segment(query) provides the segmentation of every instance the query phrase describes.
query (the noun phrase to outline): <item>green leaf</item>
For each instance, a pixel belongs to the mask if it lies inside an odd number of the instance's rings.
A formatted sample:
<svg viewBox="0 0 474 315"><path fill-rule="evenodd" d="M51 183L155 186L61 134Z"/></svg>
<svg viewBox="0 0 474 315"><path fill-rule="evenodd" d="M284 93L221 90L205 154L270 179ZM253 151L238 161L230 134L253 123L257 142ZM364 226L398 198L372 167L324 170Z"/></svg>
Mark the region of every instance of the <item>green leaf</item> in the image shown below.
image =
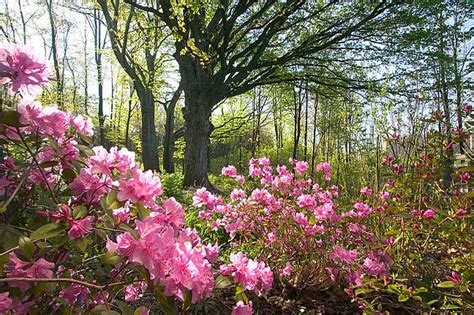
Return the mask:
<svg viewBox="0 0 474 315"><path fill-rule="evenodd" d="M78 238L73 240L74 245L83 252L85 252L87 248L88 242L87 238Z"/></svg>
<svg viewBox="0 0 474 315"><path fill-rule="evenodd" d="M122 257L110 251L107 251L104 256L101 257L101 262L104 264L110 265L114 265L122 260Z"/></svg>
<svg viewBox="0 0 474 315"><path fill-rule="evenodd" d="M47 168L55 166L59 164L59 162L57 161L47 161L40 164L41 169L42 168Z"/></svg>
<svg viewBox="0 0 474 315"><path fill-rule="evenodd" d="M19 241L19 246L23 254L27 257L31 259L33 257L34 251L35 248L33 243L30 238L29 238L25 236L20 236Z"/></svg>
<svg viewBox="0 0 474 315"><path fill-rule="evenodd" d="M48 239L58 235L62 232L66 230L67 227L63 224L54 223L50 223L40 227L31 234L31 240L33 241L41 239Z"/></svg>
<svg viewBox="0 0 474 315"><path fill-rule="evenodd" d="M451 288L455 286L456 284L455 282L451 281L444 281L440 283L437 286L437 287L442 288Z"/></svg>
<svg viewBox="0 0 474 315"><path fill-rule="evenodd" d="M16 111L4 111L0 113L0 124L3 124L9 126L16 127L20 127L25 126L20 123L20 114Z"/></svg>
<svg viewBox="0 0 474 315"><path fill-rule="evenodd" d="M70 168L65 168L64 170L63 168L62 174L61 176L65 183L68 184L72 183L76 177L76 174L74 170Z"/></svg>
<svg viewBox="0 0 474 315"><path fill-rule="evenodd" d="M83 205L79 205L75 207L74 206L73 212L73 216L75 220L80 219L84 217L87 213L87 207Z"/></svg>
<svg viewBox="0 0 474 315"><path fill-rule="evenodd" d="M110 210L117 209L122 207L122 203L117 199L118 191L114 190L113 190L104 197L101 199L101 203L102 207L106 210Z"/></svg>
<svg viewBox="0 0 474 315"><path fill-rule="evenodd" d="M400 294L398 297L398 301L400 302L404 302L408 300L409 298L409 296L405 294Z"/></svg>
<svg viewBox="0 0 474 315"><path fill-rule="evenodd" d="M149 309L143 306L142 306L138 308L133 312L133 315L138 315L147 314L149 313Z"/></svg>
<svg viewBox="0 0 474 315"><path fill-rule="evenodd" d="M7 209L6 207L2 206L0 206L0 214L4 213Z"/></svg>
<svg viewBox="0 0 474 315"><path fill-rule="evenodd" d="M219 288L220 289L228 287L233 283L230 278L222 275L218 275L215 281L215 288Z"/></svg>
<svg viewBox="0 0 474 315"><path fill-rule="evenodd" d="M136 208L139 218L142 219L148 217L150 213L151 212L147 209L139 202L138 204L137 202Z"/></svg>

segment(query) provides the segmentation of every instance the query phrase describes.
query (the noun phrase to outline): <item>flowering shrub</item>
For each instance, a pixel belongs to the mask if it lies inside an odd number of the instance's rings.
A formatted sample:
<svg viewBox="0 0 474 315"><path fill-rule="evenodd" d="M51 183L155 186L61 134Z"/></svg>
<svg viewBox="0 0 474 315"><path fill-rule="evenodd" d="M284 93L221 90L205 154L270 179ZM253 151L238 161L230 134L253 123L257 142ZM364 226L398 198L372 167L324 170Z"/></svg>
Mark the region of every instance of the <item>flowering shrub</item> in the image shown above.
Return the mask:
<svg viewBox="0 0 474 315"><path fill-rule="evenodd" d="M29 98L21 98L26 92L30 96L47 81L48 72L44 65L36 62L30 54L18 46L11 50L3 49L0 56L2 83L7 83L14 97L20 98L16 109L2 112L0 118L0 134L5 150L10 154L0 166L0 193L4 201L0 210L7 224L2 225L0 236L10 241L1 244L0 264L0 313L23 314L48 310L56 312L75 312L84 310L109 313L116 309L126 312L129 307L117 297L127 302L135 301L148 292L154 293L163 310L170 314L177 313L178 303L184 312L194 303L209 297L214 287L214 269L212 265L218 254L217 245L203 245L197 231L184 227L184 208L173 197L161 198L163 189L158 175L150 171L142 171L136 162L134 153L125 149L96 147L89 149L87 137L93 134L92 124L88 118L62 111L53 105L43 107L40 103ZM271 286L266 275L264 285L265 291Z"/></svg>
<svg viewBox="0 0 474 315"><path fill-rule="evenodd" d="M331 171L329 163L321 163L315 167L323 181L316 183L305 175L309 165L305 162L289 159L294 171L277 165L275 174L268 158L252 159L249 165L249 180L246 187L235 188L228 199L213 195L204 188L198 190L193 199L202 220L206 221L210 231L225 231L229 236L229 246L233 252L240 250L257 256L275 271L280 283L290 282L303 288L309 284L317 288L336 286L343 287L366 314L387 308L394 309L398 307L459 309L472 307L467 298L471 281L472 257L468 250L472 245L472 238L468 232L472 225L472 221L468 221L472 192L462 196L458 190L447 193L439 189L433 177L440 176L440 172L430 165L431 158L423 156L413 176L404 177L403 165L397 164L391 157L386 160L388 168L394 175L381 190L376 193L369 187L362 188L360 196L350 205L338 205L338 188L330 183ZM239 269L221 266L221 273L230 275L246 289L251 290L244 280L235 279ZM234 167L228 166L222 169L222 174L235 180L237 185L243 183ZM230 260L239 266L247 266L241 254L230 254ZM422 193L414 193L413 186L424 185ZM460 174L459 183L463 182L468 176ZM425 176L426 169L430 169L432 178Z"/></svg>

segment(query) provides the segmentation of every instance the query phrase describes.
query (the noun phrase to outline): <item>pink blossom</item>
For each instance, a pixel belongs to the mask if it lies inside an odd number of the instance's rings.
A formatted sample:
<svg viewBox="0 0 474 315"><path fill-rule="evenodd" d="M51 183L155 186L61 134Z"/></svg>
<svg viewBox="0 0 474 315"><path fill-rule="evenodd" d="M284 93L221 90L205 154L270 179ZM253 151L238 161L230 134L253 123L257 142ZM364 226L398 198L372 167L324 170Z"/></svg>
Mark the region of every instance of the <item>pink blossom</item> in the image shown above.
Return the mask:
<svg viewBox="0 0 474 315"><path fill-rule="evenodd" d="M90 294L90 290L86 287L83 286L79 284L73 283L71 285L59 292L59 297L67 301L68 303L73 305L77 303L77 304L81 304L85 302L89 296Z"/></svg>
<svg viewBox="0 0 474 315"><path fill-rule="evenodd" d="M0 84L11 83L8 90L12 94L19 92L27 96L32 96L38 93L42 85L48 82L49 71L44 63L38 61L38 58L31 53L35 50L30 47L22 47L18 45L10 45L12 46L0 48Z"/></svg>
<svg viewBox="0 0 474 315"><path fill-rule="evenodd" d="M422 215L424 219L429 220L433 219L435 217L436 213L434 210L430 209L429 209L425 211L424 211Z"/></svg>
<svg viewBox="0 0 474 315"><path fill-rule="evenodd" d="M272 244L276 241L276 237L274 233L272 232L270 233L268 233L267 236L268 243L271 245Z"/></svg>
<svg viewBox="0 0 474 315"><path fill-rule="evenodd" d="M221 173L224 176L230 177L234 177L237 176L237 171L236 167L232 165L228 165L228 166L222 168Z"/></svg>
<svg viewBox="0 0 474 315"><path fill-rule="evenodd" d="M112 184L112 180L108 177L102 176L101 178L93 174L90 168L82 168L79 174L69 186L75 197L80 200L87 204L91 203L95 204L98 203L101 197L110 191L110 188Z"/></svg>
<svg viewBox="0 0 474 315"><path fill-rule="evenodd" d="M218 202L218 198L211 193L204 187L202 187L196 191L194 196L193 197L193 205L199 207L205 205L209 210L213 210L216 205Z"/></svg>
<svg viewBox="0 0 474 315"><path fill-rule="evenodd" d="M462 281L461 280L459 277L458 272L454 271L452 271L451 276L446 276L446 279L449 281L451 281L458 284Z"/></svg>
<svg viewBox="0 0 474 315"><path fill-rule="evenodd" d="M70 123L76 130L79 134L91 136L94 134L93 125L93 124L90 118L82 116L83 115L79 115L74 118L71 118Z"/></svg>
<svg viewBox="0 0 474 315"><path fill-rule="evenodd" d="M460 179L461 183L468 183L468 182L470 178L470 174L467 172L463 172L465 173L460 174Z"/></svg>
<svg viewBox="0 0 474 315"><path fill-rule="evenodd" d="M241 189L234 189L231 193L231 199L235 201L236 200L242 199L246 197L245 191L244 191Z"/></svg>
<svg viewBox="0 0 474 315"><path fill-rule="evenodd" d="M55 267L54 263L49 262L46 260L42 258L39 259L33 263L31 267L27 269L27 274L26 272L27 277L32 278L52 278L53 272L50 270Z"/></svg>
<svg viewBox="0 0 474 315"><path fill-rule="evenodd" d="M301 175L304 175L309 166L307 162L303 161L296 161L295 164L295 172Z"/></svg>
<svg viewBox="0 0 474 315"><path fill-rule="evenodd" d="M9 189L14 182L8 179L7 176L0 176L0 196L2 196L6 194L10 189Z"/></svg>
<svg viewBox="0 0 474 315"><path fill-rule="evenodd" d="M470 105L466 105L465 108L466 113L469 114L472 112L472 106Z"/></svg>
<svg viewBox="0 0 474 315"><path fill-rule="evenodd" d="M281 269L280 272L280 276L285 277L287 277L291 275L292 271L292 266L290 262L286 262L286 264L285 268Z"/></svg>
<svg viewBox="0 0 474 315"><path fill-rule="evenodd" d="M26 268L30 263L23 261L18 258L13 251L9 256L9 261L5 264L4 269L5 274L9 277L32 278L52 278L53 274L51 270L55 267L54 263L49 262L43 258L41 258L34 262L30 267ZM10 287L17 287L24 292L30 288L34 284L29 282L9 282Z"/></svg>
<svg viewBox="0 0 474 315"><path fill-rule="evenodd" d="M131 179L125 180L120 181L119 186L119 192L117 196L118 200L123 201L129 200L135 204L139 202L143 205L147 207L151 207L155 204L155 200L157 196L161 195L163 191L159 178L150 170L143 172L140 169L136 168L133 171L133 176Z"/></svg>
<svg viewBox="0 0 474 315"><path fill-rule="evenodd" d="M16 168L15 163L14 165L14 160L10 157L5 157L3 163L4 164L0 164L0 171L13 170L17 169Z"/></svg>
<svg viewBox="0 0 474 315"><path fill-rule="evenodd" d="M145 281L139 281L139 282L135 284L131 284L125 287L124 291L125 297L125 301L128 302L132 302L137 300L143 296L143 293L145 293L147 288L147 285Z"/></svg>
<svg viewBox="0 0 474 315"><path fill-rule="evenodd" d="M209 245L204 246L205 254L206 257L209 262L213 263L217 259L219 251L218 244L216 243L213 245L207 244Z"/></svg>
<svg viewBox="0 0 474 315"><path fill-rule="evenodd" d="M316 170L319 171L323 171L325 176L326 181L331 179L331 168L329 163L327 162L323 162L318 164L317 163Z"/></svg>
<svg viewBox="0 0 474 315"><path fill-rule="evenodd" d="M246 304L242 301L238 301L236 305L233 307L232 311L232 315L250 315L253 313L252 306L252 301L249 301L249 304Z"/></svg>
<svg viewBox="0 0 474 315"><path fill-rule="evenodd" d="M294 215L294 220L302 226L306 226L308 223L308 219L303 213L299 212Z"/></svg>
<svg viewBox="0 0 474 315"><path fill-rule="evenodd" d="M366 258L365 258L363 266L365 267L366 271L369 275L378 276L380 276L387 273L386 269L385 264L384 264L378 260L368 257Z"/></svg>
<svg viewBox="0 0 474 315"><path fill-rule="evenodd" d="M458 209L455 214L457 216L465 216L468 212L464 209Z"/></svg>
<svg viewBox="0 0 474 315"><path fill-rule="evenodd" d="M330 219L335 215L334 206L335 205L331 202L327 202L322 205L315 208L314 212L315 218L319 221Z"/></svg>
<svg viewBox="0 0 474 315"><path fill-rule="evenodd" d="M3 292L1 293L0 294L0 314L5 314L10 310L12 305L12 301L9 297L9 292Z"/></svg>
<svg viewBox="0 0 474 315"><path fill-rule="evenodd" d="M269 267L266 267L264 263L249 259L241 252L229 254L231 263L228 265L224 265L220 266L220 270L223 275L227 275L231 274L235 282L242 284L245 289L248 290L254 291L259 295L263 292L268 292L271 288L273 280L273 274Z"/></svg>
<svg viewBox="0 0 474 315"><path fill-rule="evenodd" d="M343 262L350 263L354 262L358 257L358 252L355 250L347 250L337 245L335 245L333 249L333 251L330 255L330 258L334 260L339 260Z"/></svg>
<svg viewBox="0 0 474 315"><path fill-rule="evenodd" d="M30 314L30 309L35 303L35 301L24 302L19 298L15 296L11 297L12 302L12 306L11 308L13 312L13 315L26 315Z"/></svg>
<svg viewBox="0 0 474 315"><path fill-rule="evenodd" d="M371 196L373 192L372 189L371 189L367 187L363 187L360 192L362 195L367 196Z"/></svg>
<svg viewBox="0 0 474 315"><path fill-rule="evenodd" d="M183 227L184 223L184 210L180 203L177 202L174 197L172 197L162 202L162 206L163 210L164 213L167 217L166 221L170 224L172 224L175 228L179 228Z"/></svg>
<svg viewBox="0 0 474 315"><path fill-rule="evenodd" d="M70 220L69 225L70 223L70 228L68 234L68 236L72 239L81 238L85 236L91 232L92 228L92 223L95 219L94 216L88 216L83 219L77 220Z"/></svg>
<svg viewBox="0 0 474 315"><path fill-rule="evenodd" d="M69 126L70 118L69 114L60 110L54 105L43 108L39 102L34 102L27 100L23 100L18 106L18 111L20 114L20 122L25 125L27 125L27 130L32 133L38 133L46 137L51 136L56 139L60 139L63 137Z"/></svg>
<svg viewBox="0 0 474 315"><path fill-rule="evenodd" d="M115 216L120 223L127 223L130 219L131 218L130 213L129 203L127 202L126 202L123 207L116 209L112 210L113 215Z"/></svg>
<svg viewBox="0 0 474 315"><path fill-rule="evenodd" d="M316 204L316 200L315 200L314 196L305 194L301 195L297 198L297 203L300 208L303 208L309 210L314 208Z"/></svg>

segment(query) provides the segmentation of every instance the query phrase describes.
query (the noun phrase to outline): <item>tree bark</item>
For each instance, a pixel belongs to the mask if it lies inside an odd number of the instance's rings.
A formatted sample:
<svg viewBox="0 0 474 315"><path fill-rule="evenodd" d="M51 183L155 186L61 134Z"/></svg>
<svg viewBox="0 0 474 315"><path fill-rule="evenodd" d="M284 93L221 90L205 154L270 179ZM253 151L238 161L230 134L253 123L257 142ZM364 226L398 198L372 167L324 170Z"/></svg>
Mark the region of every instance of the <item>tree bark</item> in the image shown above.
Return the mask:
<svg viewBox="0 0 474 315"><path fill-rule="evenodd" d="M143 166L145 170L160 170L159 166L158 153L157 149L158 145L155 122L155 99L152 92L150 90L146 89L140 84L134 83L134 86L140 101L141 117L142 124L141 133L142 157Z"/></svg>
<svg viewBox="0 0 474 315"><path fill-rule="evenodd" d="M175 145L174 125L175 117L175 109L182 92L182 88L180 85L173 95L172 99L165 105L166 120L165 125L165 133L163 141L163 166L164 170L168 173L174 173L175 171L173 156L174 155Z"/></svg>

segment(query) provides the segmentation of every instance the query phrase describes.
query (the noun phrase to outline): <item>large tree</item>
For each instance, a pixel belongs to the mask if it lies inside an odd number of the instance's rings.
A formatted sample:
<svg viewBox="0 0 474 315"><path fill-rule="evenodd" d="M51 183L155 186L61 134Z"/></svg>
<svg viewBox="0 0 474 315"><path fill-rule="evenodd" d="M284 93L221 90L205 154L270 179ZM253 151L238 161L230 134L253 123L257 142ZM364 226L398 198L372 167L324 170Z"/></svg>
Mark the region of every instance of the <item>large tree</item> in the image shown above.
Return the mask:
<svg viewBox="0 0 474 315"><path fill-rule="evenodd" d="M379 20L387 19L390 9L396 8L398 1L388 1L345 3L295 0L279 1L272 0L260 1L251 0L185 1L162 0L158 1L139 0L124 0L132 6L158 16L174 35L175 52L174 56L179 66L185 98L184 118L185 122L185 185L210 185L207 177L209 137L213 129L210 119L211 114L216 105L224 99L241 94L259 85L299 79L302 75L298 70L296 74L284 69L307 60L307 57L317 57L319 53L345 43L356 40L356 34L363 34L367 27L374 28Z"/></svg>

